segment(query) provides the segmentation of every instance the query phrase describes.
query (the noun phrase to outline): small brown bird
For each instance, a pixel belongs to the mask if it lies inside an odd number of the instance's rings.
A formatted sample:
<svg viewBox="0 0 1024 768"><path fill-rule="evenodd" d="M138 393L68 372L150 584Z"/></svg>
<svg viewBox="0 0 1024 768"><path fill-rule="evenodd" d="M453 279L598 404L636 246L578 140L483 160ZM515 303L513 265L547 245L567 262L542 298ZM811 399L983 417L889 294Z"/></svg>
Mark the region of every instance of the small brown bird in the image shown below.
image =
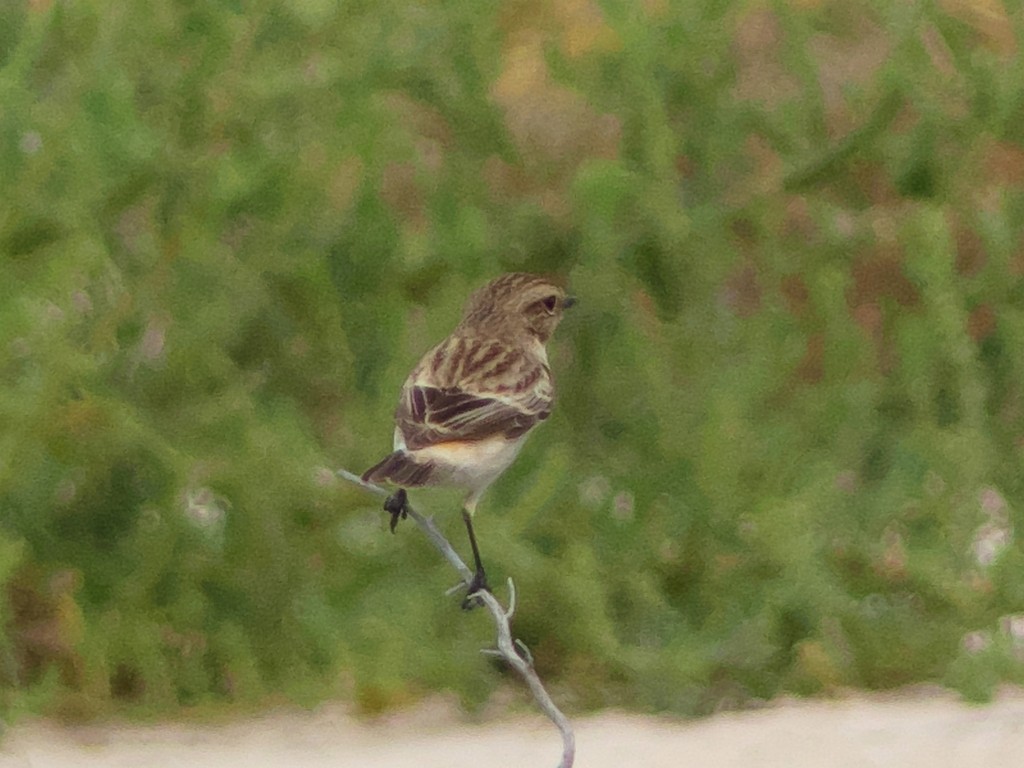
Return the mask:
<svg viewBox="0 0 1024 768"><path fill-rule="evenodd" d="M575 302L562 288L543 277L525 273L510 273L499 277L475 292L466 305L462 320L450 336L427 352L407 378L395 412L394 452L362 474L365 481L394 483L400 489L385 502L393 532L400 516L405 518L406 488L435 485L458 486L468 491L462 511L477 569L462 607L472 607L471 595L488 588L471 519L481 496L513 461L532 428L549 416L555 394L545 346L560 322L563 311Z"/></svg>

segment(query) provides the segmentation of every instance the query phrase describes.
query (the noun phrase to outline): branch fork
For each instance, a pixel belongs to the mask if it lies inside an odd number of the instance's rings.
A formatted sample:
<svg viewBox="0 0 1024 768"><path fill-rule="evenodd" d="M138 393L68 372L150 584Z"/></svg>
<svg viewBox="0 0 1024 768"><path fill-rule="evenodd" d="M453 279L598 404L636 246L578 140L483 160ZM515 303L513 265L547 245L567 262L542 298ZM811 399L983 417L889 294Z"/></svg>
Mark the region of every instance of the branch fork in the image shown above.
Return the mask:
<svg viewBox="0 0 1024 768"><path fill-rule="evenodd" d="M475 593L474 597L487 607L495 623L497 634L497 649L483 649L484 654L500 657L525 680L538 706L560 731L563 743L563 753L558 768L572 768L575 755L575 738L571 723L554 703L534 669L532 656L525 644L512 636L510 623L516 609L516 593L514 582L509 578L509 605L506 609L491 592L485 590ZM463 587L468 588L473 578L472 572L430 518L424 516L411 507L406 506L408 514L461 577L463 584L453 588L449 593ZM390 492L378 485L364 481L358 476L344 469L338 469L338 476L382 497L388 497Z"/></svg>

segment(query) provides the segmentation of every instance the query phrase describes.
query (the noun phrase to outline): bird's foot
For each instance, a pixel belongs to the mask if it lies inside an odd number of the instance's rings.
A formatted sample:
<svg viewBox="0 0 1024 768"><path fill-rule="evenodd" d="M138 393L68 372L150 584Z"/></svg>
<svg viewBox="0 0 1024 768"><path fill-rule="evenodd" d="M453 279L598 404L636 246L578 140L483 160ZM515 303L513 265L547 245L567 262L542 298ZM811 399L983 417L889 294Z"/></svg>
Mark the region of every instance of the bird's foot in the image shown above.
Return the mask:
<svg viewBox="0 0 1024 768"><path fill-rule="evenodd" d="M476 607L483 605L483 601L479 596L479 592L491 592L490 588L487 582L486 575L482 569L476 571L468 587L466 595L462 602L461 606L463 610L470 610Z"/></svg>
<svg viewBox="0 0 1024 768"><path fill-rule="evenodd" d="M408 501L405 489L401 488L386 499L383 506L384 510L390 514L390 531L394 534L400 517L402 519L407 519L408 515Z"/></svg>

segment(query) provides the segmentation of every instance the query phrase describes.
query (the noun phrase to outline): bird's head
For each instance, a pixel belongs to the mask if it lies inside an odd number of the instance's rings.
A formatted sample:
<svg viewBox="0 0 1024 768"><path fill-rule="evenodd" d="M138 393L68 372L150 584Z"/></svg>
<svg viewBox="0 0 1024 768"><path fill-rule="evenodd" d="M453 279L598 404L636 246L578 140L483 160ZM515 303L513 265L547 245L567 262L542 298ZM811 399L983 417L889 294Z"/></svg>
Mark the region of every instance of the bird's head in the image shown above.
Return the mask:
<svg viewBox="0 0 1024 768"><path fill-rule="evenodd" d="M462 327L472 327L502 336L517 336L528 334L545 343L549 340L560 322L564 311L575 303L575 299L567 295L564 289L547 277L526 273L508 273L492 281L475 292L467 303L462 323Z"/></svg>

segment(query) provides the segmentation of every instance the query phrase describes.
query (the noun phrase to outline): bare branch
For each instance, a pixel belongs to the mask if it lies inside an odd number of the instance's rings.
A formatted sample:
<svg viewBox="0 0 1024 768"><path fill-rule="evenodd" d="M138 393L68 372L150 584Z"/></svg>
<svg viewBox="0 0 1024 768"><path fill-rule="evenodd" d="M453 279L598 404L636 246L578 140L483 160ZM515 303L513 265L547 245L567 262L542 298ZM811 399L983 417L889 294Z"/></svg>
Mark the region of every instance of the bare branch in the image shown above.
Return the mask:
<svg viewBox="0 0 1024 768"><path fill-rule="evenodd" d="M435 546L448 561L459 573L463 580L464 584L468 586L472 579L473 573L463 561L444 536L430 519L426 518L409 505L407 509L409 515L427 535ZM340 468L336 473L342 478L359 485L365 489L380 496L385 497L390 495L387 490L375 484L364 481L357 475Z"/></svg>
<svg viewBox="0 0 1024 768"><path fill-rule="evenodd" d="M510 625L515 610L516 594L514 583L510 577L508 581L510 597L508 610L503 606L491 592L483 591L476 595L489 610L495 623L497 632L497 652L526 682L539 707L561 732L563 743L563 756L558 768L572 768L575 755L575 742L574 733L570 722L554 703L544 687L533 666L532 658L524 644L513 638ZM410 506L407 510L409 515L424 532L449 563L458 571L466 587L470 584L473 574L431 519L420 514ZM365 482L359 476L340 468L337 473L340 477L356 484L371 492L386 498L390 492L376 484Z"/></svg>

